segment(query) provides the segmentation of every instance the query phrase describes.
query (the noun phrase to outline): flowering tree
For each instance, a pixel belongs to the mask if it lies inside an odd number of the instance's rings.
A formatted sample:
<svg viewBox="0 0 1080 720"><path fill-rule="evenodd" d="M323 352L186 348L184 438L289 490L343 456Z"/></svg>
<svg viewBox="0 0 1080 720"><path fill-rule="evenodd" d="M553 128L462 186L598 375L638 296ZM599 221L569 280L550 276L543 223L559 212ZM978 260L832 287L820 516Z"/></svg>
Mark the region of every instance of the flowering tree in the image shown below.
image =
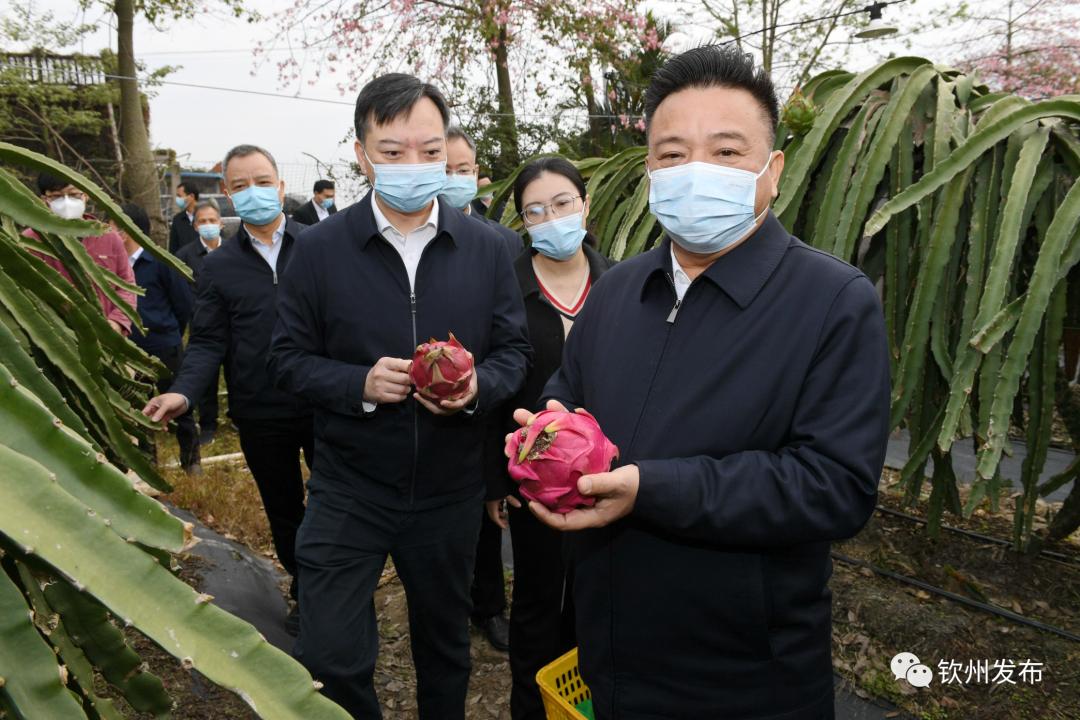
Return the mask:
<svg viewBox="0 0 1080 720"><path fill-rule="evenodd" d="M965 41L966 51L959 63L968 70L975 71L993 88L1035 99L1080 92L1080 7L1072 0L996 0L978 9L971 17L978 24L971 40Z"/></svg>
<svg viewBox="0 0 1080 720"><path fill-rule="evenodd" d="M599 105L593 71L642 48L657 47L659 40L634 0L599 0L588 2L561 0L300 0L279 15L281 31L260 50L287 46L296 50L276 65L280 76L285 83L312 82L330 73L339 78L337 86L341 93L356 92L362 83L383 71L404 70L434 80L444 88L455 108L467 107L464 96L482 97L484 89L494 87L492 112L499 157L511 168L521 159L517 121L529 114L520 108L526 102L569 103L592 109Z"/></svg>

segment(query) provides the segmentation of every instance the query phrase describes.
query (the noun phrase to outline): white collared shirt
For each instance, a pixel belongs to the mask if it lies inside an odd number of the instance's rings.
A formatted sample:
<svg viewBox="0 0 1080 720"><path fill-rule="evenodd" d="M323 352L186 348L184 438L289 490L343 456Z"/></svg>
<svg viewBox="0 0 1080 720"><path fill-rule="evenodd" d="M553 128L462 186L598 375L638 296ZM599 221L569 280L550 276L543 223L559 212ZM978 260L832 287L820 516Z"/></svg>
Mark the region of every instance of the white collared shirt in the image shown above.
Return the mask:
<svg viewBox="0 0 1080 720"><path fill-rule="evenodd" d="M215 247L210 247L207 243L205 239L204 240L200 234L200 242L203 246L207 253L213 252L215 250L220 246L221 239L219 235L218 241L218 245Z"/></svg>
<svg viewBox="0 0 1080 720"><path fill-rule="evenodd" d="M135 263L144 251L144 247L138 247L134 252L130 254L129 259L129 264L133 267Z"/></svg>
<svg viewBox="0 0 1080 720"><path fill-rule="evenodd" d="M423 250L437 235L439 203L437 199L433 200L431 211L425 223L418 228L404 235L392 225L380 209L377 199L373 197L371 203L376 225L380 233L397 251L405 264L411 290L415 290L415 281L417 269Z"/></svg>
<svg viewBox="0 0 1080 720"><path fill-rule="evenodd" d="M317 217L320 222L328 217L330 213L328 209L324 208L320 202L315 202L313 198L312 203L315 209Z"/></svg>
<svg viewBox="0 0 1080 720"><path fill-rule="evenodd" d="M682 302L686 292L692 281L679 263L674 252L673 244L670 250L671 254L673 273L673 279L678 302Z"/></svg>
<svg viewBox="0 0 1080 720"><path fill-rule="evenodd" d="M276 266L278 257L282 246L286 223L284 215L280 217L279 223L272 236L272 243L268 245L257 239L252 235L250 229L245 225L244 227L248 234L248 238L251 244L262 256L276 276Z"/></svg>

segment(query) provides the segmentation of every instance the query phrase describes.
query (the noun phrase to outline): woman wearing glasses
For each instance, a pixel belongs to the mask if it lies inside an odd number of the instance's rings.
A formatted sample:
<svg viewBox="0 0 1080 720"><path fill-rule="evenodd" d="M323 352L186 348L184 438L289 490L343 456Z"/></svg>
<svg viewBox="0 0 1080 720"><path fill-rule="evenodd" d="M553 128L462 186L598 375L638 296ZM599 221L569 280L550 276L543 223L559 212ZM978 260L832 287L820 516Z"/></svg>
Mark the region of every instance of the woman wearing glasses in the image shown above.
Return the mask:
<svg viewBox="0 0 1080 720"><path fill-rule="evenodd" d="M515 267L526 308L529 338L533 348L533 362L521 392L504 406L509 409L537 407L545 384L560 365L564 341L594 282L612 263L593 249L595 241L585 228L590 206L585 183L575 166L561 157L546 157L531 162L517 176L513 195L530 239L531 249L517 257ZM506 460L499 454L501 472L487 474L497 479L488 487L488 515L502 528L511 527L514 563L514 581L510 623L510 662L512 673L511 713L514 720L543 719L545 714L535 680L536 671L574 646L573 617L563 560L561 535L541 523L521 503L514 483L506 473ZM496 443L501 451L504 433L517 427L508 417Z"/></svg>

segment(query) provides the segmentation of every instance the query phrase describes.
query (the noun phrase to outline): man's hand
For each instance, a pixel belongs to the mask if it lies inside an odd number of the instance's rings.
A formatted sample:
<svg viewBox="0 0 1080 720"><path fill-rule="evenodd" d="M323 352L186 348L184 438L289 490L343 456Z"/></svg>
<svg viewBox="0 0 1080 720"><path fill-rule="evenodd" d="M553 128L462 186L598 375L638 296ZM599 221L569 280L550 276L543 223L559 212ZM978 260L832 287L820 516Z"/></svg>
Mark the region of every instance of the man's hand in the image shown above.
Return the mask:
<svg viewBox="0 0 1080 720"><path fill-rule="evenodd" d="M418 391L413 393L413 397L422 405L435 415L449 416L469 406L477 396L478 390L478 383L475 369L471 375L467 391L460 397L452 400L446 399L436 402L424 396Z"/></svg>
<svg viewBox="0 0 1080 720"><path fill-rule="evenodd" d="M112 329L116 332L122 335L124 334L124 330L122 326L116 321L111 319L106 319Z"/></svg>
<svg viewBox="0 0 1080 720"><path fill-rule="evenodd" d="M184 395L177 393L165 393L152 398L141 412L146 416L153 422L163 424L183 414L188 408L188 402Z"/></svg>
<svg viewBox="0 0 1080 720"><path fill-rule="evenodd" d="M561 531L570 531L603 527L612 523L629 514L633 509L638 491L640 478L638 466L630 464L609 472L582 476L578 482L578 489L581 494L596 498L596 503L591 507L579 508L565 514L553 513L537 501L529 502L529 509L543 522L551 527Z"/></svg>
<svg viewBox="0 0 1080 720"><path fill-rule="evenodd" d="M384 404L400 402L407 398L411 387L411 381L409 375L411 364L410 360L388 357L381 357L367 374L363 394L363 401L375 404Z"/></svg>
<svg viewBox="0 0 1080 720"><path fill-rule="evenodd" d="M514 495L509 495L502 500L485 501L485 505L489 518L498 526L503 529L509 528L507 503L517 508L521 508L522 504Z"/></svg>

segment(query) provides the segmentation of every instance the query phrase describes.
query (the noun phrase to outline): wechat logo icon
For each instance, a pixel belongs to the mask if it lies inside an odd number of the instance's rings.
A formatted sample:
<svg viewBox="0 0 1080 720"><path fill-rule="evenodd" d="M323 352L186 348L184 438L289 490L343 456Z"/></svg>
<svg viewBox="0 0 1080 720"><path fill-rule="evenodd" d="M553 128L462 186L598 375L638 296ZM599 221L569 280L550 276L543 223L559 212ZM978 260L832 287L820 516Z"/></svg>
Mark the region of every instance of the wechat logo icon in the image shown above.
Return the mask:
<svg viewBox="0 0 1080 720"><path fill-rule="evenodd" d="M922 664L917 656L909 652L900 652L893 657L890 664L895 680L904 679L912 686L918 688L929 687L933 679L933 671L927 666Z"/></svg>

